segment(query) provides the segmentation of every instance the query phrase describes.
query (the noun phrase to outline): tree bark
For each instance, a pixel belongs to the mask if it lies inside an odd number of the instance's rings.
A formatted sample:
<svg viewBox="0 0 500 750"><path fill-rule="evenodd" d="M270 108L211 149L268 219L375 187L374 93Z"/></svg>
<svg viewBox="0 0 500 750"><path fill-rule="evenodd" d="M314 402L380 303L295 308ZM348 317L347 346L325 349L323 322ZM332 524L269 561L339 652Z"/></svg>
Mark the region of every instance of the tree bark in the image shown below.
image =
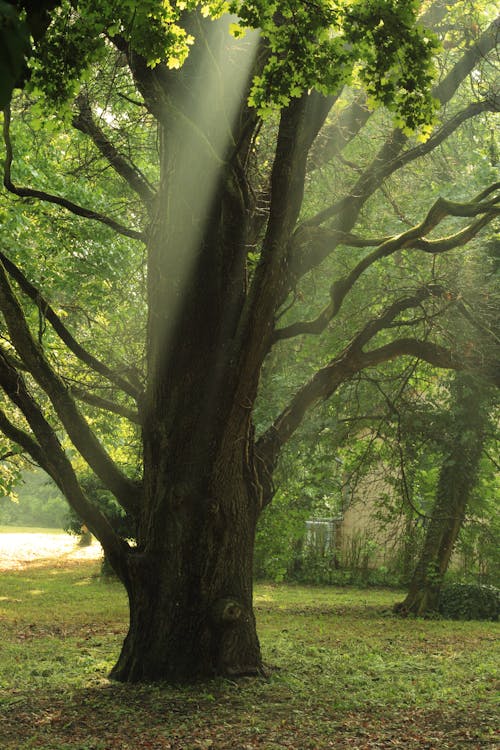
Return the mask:
<svg viewBox="0 0 500 750"><path fill-rule="evenodd" d="M257 376L243 381L236 367L235 334L246 292L245 266L248 213L246 186L233 144L246 145L234 132L227 143L217 131L219 114L211 101L194 96L193 87L170 87L161 126L161 182L148 240L148 335L147 386L142 406L144 482L136 550L128 556L127 589L130 607L130 628L112 677L123 682L165 680L174 683L216 676L256 675L264 672L252 606L253 551L256 524L261 505L259 482L254 465L251 409L257 393ZM181 73L191 83L191 66L198 69L195 51ZM210 69L207 65L197 86L210 87Z"/></svg>
<svg viewBox="0 0 500 750"><path fill-rule="evenodd" d="M259 497L252 479L244 434L240 431L239 439L224 443L208 478L204 467L197 476L187 471L172 483L171 476L159 480L157 470L154 483L149 483L150 496L145 504L150 510L148 517L143 517L136 552L129 557L129 574L127 588L130 605L130 628L117 664L110 675L117 680L133 682L163 679L173 683L216 676L261 675L263 669L252 604L253 553L255 528L259 510Z"/></svg>
<svg viewBox="0 0 500 750"><path fill-rule="evenodd" d="M487 419L484 407L484 396L471 375L460 373L455 376L453 387L455 401L452 407L452 420L448 450L443 459L439 476L435 503L426 533L423 548L411 580L408 593L404 601L396 606L396 611L415 614L420 616L438 609L439 597L442 586L475 484L480 462L484 440L484 433Z"/></svg>

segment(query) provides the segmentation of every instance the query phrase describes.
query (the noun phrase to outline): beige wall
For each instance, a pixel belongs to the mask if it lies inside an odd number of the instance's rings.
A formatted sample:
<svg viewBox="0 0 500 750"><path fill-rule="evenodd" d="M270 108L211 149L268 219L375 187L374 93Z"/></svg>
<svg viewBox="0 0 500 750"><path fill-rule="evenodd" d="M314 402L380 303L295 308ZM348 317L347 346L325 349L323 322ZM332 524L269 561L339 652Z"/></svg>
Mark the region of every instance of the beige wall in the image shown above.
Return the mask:
<svg viewBox="0 0 500 750"><path fill-rule="evenodd" d="M360 481L343 513L343 519L339 529L339 546L344 563L350 565L357 562L361 565L375 566L386 564L394 554L399 539L403 530L401 523L395 522L384 525L377 516L377 511L385 496L394 492L393 488L386 480L384 476L380 474L371 476Z"/></svg>

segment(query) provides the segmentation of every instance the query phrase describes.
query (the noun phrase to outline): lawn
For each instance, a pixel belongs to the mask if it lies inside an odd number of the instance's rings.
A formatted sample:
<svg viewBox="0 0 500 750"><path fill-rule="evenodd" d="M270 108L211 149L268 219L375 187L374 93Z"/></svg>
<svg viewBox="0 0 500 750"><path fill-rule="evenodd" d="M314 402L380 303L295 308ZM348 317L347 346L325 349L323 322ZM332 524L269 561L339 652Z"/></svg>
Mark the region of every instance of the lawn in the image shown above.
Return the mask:
<svg viewBox="0 0 500 750"><path fill-rule="evenodd" d="M489 748L497 747L498 691L497 673L499 625L490 623L402 620L392 616L391 607L402 595L398 591L256 585L255 604L264 657L269 667L268 679L216 680L191 687L131 686L110 683L106 677L118 654L127 624L126 596L118 583L100 579L98 559L52 558L34 559L2 572L0 587L0 747L4 750L207 750L359 748L404 748L408 749Z"/></svg>

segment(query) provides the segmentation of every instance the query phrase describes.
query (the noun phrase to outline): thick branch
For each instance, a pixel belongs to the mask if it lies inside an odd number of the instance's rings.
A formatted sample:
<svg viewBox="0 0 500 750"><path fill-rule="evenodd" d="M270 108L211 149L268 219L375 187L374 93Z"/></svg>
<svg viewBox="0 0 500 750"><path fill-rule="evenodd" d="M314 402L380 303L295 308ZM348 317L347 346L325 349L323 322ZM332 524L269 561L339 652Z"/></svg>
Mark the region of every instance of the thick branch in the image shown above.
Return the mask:
<svg viewBox="0 0 500 750"><path fill-rule="evenodd" d="M4 164L4 173L3 184L8 191L21 198L35 198L61 207L80 217L94 220L108 226L121 235L144 242L146 238L144 233L128 228L109 217L81 206L60 196L41 190L17 186L12 182L11 173L13 158L13 151L10 136L10 111L7 107L4 111L3 135L6 149L6 156Z"/></svg>
<svg viewBox="0 0 500 750"><path fill-rule="evenodd" d="M104 398L92 393L88 392L81 388L70 385L70 390L73 396L80 401L125 418L136 424L141 424L139 413L123 405L109 399Z"/></svg>
<svg viewBox="0 0 500 750"><path fill-rule="evenodd" d="M400 235L385 240L361 240L353 236L332 230L316 228L302 229L303 242L313 242L317 244L335 246L342 244L357 246L380 244L377 248L362 259L349 273L335 282L330 289L330 302L314 320L296 322L284 328L275 330L274 341L290 338L302 334L320 334L338 313L347 295L361 275L376 262L393 254L403 248L416 249L432 254L444 253L467 243L496 216L500 214L500 196L489 198L491 194L500 189L500 183L495 183L484 190L469 203L458 203L439 198L431 208L423 221ZM480 218L459 232L438 240L424 240L423 237L431 231L448 216L469 218L483 214Z"/></svg>
<svg viewBox="0 0 500 750"><path fill-rule="evenodd" d="M51 325L70 351L89 367L100 374L136 400L141 396L138 390L128 381L115 372L85 349L79 344L40 292L27 278L21 269L0 250L0 260L9 274L17 283L21 289L37 306L43 316Z"/></svg>
<svg viewBox="0 0 500 750"><path fill-rule="evenodd" d="M453 67L441 82L434 88L433 95L443 104L449 101L461 83L472 71L479 61L483 59L493 50L497 47L500 28L500 17L497 17L481 35L474 44L469 47L464 53L462 57Z"/></svg>
<svg viewBox="0 0 500 750"><path fill-rule="evenodd" d="M51 367L46 359L43 351L33 338L29 329L21 307L12 290L3 265L0 263L0 308L3 312L12 342L19 356L39 385L46 393L74 445L103 483L116 497L120 503L129 513L137 512L138 487L119 470L91 430L87 422L78 409L63 381Z"/></svg>
<svg viewBox="0 0 500 750"><path fill-rule="evenodd" d="M21 375L12 368L0 351L0 383L8 397L23 413L35 436L36 442L23 431L13 426L5 416L0 413L0 427L8 437L19 443L54 480L74 510L87 524L100 541L106 553L116 565L116 570L120 571L123 581L127 577L125 554L128 548L127 543L118 536L103 513L87 499L80 486L72 466L65 453L54 431L47 421L38 405L31 396Z"/></svg>
<svg viewBox="0 0 500 750"><path fill-rule="evenodd" d="M287 275L285 267L287 246L298 216L303 196L307 155L311 142L311 132L307 120L309 112L308 97L304 96L300 99L292 100L290 106L282 111L271 180L271 200L268 223L261 256L247 299L240 324L237 341L238 352L241 356L240 371L244 377L248 372L256 373L256 363L261 362L269 346L276 307L287 285Z"/></svg>
<svg viewBox="0 0 500 750"><path fill-rule="evenodd" d="M116 148L96 122L93 117L88 97L82 93L77 97L78 115L74 117L72 123L74 127L91 138L97 148L112 167L127 183L141 199L145 205L149 208L155 196L155 192L151 188L137 167L130 163Z"/></svg>

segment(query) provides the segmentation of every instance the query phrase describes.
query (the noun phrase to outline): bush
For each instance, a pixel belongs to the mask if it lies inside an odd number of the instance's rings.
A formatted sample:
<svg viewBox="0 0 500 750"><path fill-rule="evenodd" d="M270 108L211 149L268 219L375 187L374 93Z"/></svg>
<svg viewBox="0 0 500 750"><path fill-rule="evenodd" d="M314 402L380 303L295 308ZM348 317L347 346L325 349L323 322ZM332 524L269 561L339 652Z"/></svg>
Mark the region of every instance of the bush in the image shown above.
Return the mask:
<svg viewBox="0 0 500 750"><path fill-rule="evenodd" d="M462 583L456 583L446 586L441 590L438 606L439 611L446 619L465 620L489 620L498 621L500 612L500 590L492 586Z"/></svg>

